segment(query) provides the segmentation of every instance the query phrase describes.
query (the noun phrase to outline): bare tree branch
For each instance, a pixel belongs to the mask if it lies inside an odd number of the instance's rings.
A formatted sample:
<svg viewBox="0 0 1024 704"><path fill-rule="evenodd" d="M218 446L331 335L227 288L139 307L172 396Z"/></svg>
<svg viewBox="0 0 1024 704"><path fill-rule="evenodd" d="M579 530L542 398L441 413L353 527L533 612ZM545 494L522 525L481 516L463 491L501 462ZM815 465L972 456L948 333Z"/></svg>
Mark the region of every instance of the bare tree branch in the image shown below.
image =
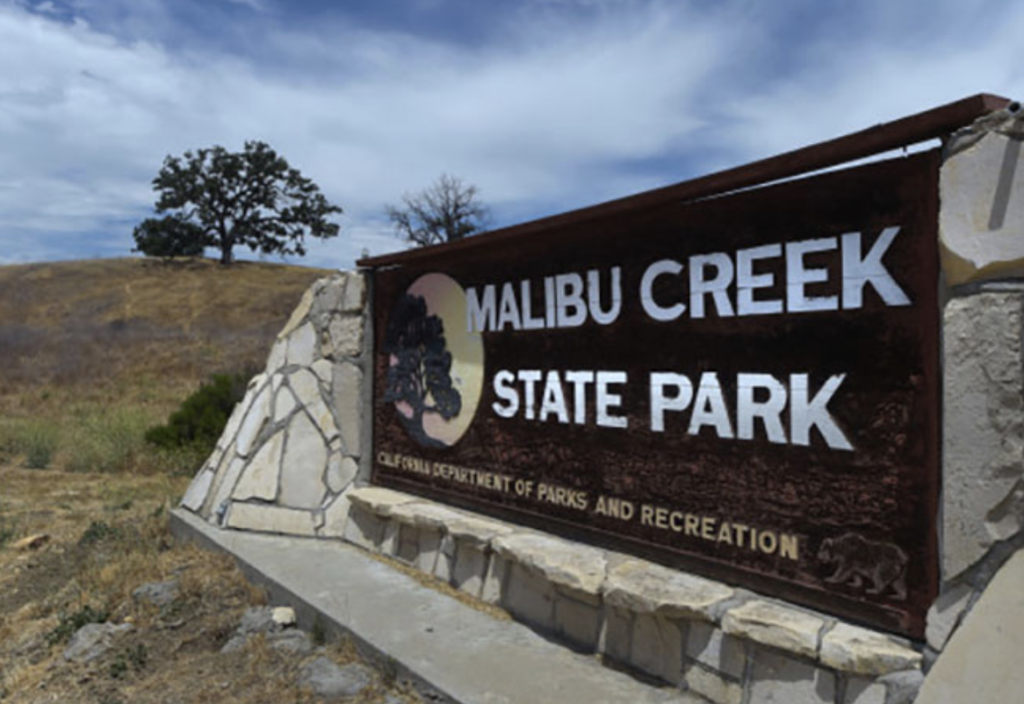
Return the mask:
<svg viewBox="0 0 1024 704"><path fill-rule="evenodd" d="M478 189L472 185L466 185L460 178L446 174L442 174L431 186L415 194L405 194L402 199L404 207L385 205L385 211L399 236L419 246L425 246L461 239L482 230L488 217L488 209L477 199Z"/></svg>

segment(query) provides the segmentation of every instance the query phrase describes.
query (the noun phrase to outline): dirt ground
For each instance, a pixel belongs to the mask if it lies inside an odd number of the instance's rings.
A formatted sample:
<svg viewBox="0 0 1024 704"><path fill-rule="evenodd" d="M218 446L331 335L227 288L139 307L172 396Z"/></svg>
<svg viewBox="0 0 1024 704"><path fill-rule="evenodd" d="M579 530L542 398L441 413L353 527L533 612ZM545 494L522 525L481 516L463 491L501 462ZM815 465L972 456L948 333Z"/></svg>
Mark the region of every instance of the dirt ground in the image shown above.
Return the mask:
<svg viewBox="0 0 1024 704"><path fill-rule="evenodd" d="M221 702L315 702L317 697L296 687L296 674L304 662L323 654L342 665L359 659L351 643L327 643L323 651L305 656L273 649L261 635L236 652L220 653L248 607L266 603L266 594L246 582L229 557L174 543L168 531L168 513L188 484L188 476L138 476L23 469L9 464L0 465L0 702L56 702L107 704ZM114 624L131 623L133 629L117 637L108 653L87 664L68 663L62 656L72 633L85 622L103 620ZM140 585L176 578L180 584L179 596L163 608L135 600L131 592ZM397 690L387 673L378 673L374 686L350 702L417 702L415 695ZM18 545L30 536L44 536L36 547Z"/></svg>

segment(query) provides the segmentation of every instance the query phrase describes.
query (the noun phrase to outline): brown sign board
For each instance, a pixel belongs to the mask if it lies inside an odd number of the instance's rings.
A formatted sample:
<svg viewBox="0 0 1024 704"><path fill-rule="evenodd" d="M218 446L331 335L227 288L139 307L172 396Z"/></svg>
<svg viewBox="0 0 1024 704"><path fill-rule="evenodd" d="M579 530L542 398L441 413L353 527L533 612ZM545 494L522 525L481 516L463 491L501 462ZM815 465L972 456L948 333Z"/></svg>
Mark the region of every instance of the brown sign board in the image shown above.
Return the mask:
<svg viewBox="0 0 1024 704"><path fill-rule="evenodd" d="M666 205L578 222L563 222L544 235L470 247L374 271L374 482L644 557L920 639L938 584L936 520L939 428L937 206L938 154L934 151L697 201Z"/></svg>

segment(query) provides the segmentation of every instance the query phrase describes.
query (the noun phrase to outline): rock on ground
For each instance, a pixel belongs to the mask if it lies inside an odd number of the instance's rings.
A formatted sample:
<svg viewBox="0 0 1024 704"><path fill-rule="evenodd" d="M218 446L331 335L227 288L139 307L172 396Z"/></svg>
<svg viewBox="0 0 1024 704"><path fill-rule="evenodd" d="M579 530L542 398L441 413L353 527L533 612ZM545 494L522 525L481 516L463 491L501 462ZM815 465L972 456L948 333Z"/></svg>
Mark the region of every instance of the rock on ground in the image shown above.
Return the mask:
<svg viewBox="0 0 1024 704"><path fill-rule="evenodd" d="M344 666L340 666L322 655L301 668L297 682L299 687L311 689L317 696L333 701L357 695L373 683L374 671L363 665L355 663Z"/></svg>
<svg viewBox="0 0 1024 704"><path fill-rule="evenodd" d="M173 602L179 596L179 585L178 580L174 579L164 582L143 584L132 592L133 598L137 601L143 601L159 607L165 606Z"/></svg>
<svg viewBox="0 0 1024 704"><path fill-rule="evenodd" d="M120 625L92 623L82 627L73 635L63 654L64 659L71 662L83 663L91 661L102 656L112 647L116 636L133 629L132 624L124 624Z"/></svg>

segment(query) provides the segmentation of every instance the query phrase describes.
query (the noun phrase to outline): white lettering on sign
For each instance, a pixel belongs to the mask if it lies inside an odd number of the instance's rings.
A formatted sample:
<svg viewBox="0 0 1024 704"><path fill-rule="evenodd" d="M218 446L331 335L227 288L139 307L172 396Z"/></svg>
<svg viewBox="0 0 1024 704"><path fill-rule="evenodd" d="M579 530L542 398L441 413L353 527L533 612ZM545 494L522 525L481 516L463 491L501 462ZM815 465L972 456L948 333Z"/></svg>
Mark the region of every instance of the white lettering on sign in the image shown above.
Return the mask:
<svg viewBox="0 0 1024 704"><path fill-rule="evenodd" d="M653 321L670 322L689 314L690 318L721 317L803 313L858 309L864 306L864 290L870 286L886 306L907 306L911 301L882 260L901 230L898 226L885 228L865 254L860 232L745 248L732 253L718 252L691 255L685 263L665 258L649 264L641 276L638 293L643 311ZM620 316L623 301L621 267L614 266L602 277L602 271L570 272L544 277L536 289L542 294L534 298L535 282L527 280L467 288L466 325L469 332L581 327L589 321L608 326ZM784 275L784 292L779 298L764 297L777 284L775 274L764 270L774 259ZM828 295L814 295L815 287L829 286L840 293ZM669 298L659 301L654 290L671 291ZM821 266L822 258L831 258L832 266ZM817 266L807 259L817 257Z"/></svg>
<svg viewBox="0 0 1024 704"><path fill-rule="evenodd" d="M861 309L864 305L865 290L871 288L885 306L908 306L912 302L883 261L901 230L899 226L886 227L865 251L862 232L759 245L730 252L699 253L680 261L668 258L651 262L641 273L638 292L642 311L653 321L670 322L686 316L696 319L792 314ZM853 445L828 408L848 375L840 372L827 377L819 389L812 389L808 372L791 373L784 378L765 373L737 373L730 387L736 389L731 399L726 396L717 371L702 371L699 378L672 371L651 371L647 393L651 432L662 433L677 423L691 437L709 433L726 440L750 441L761 438L771 443L804 446L823 441L831 450L852 451ZM622 270L616 265L605 271L564 272L546 277L466 288L466 323L468 332L523 331L580 327L589 323L604 326L614 323L623 311ZM631 419L623 412L623 394L629 378L624 370L500 370L492 376L493 412L502 418L619 428L628 428Z"/></svg>
<svg viewBox="0 0 1024 704"><path fill-rule="evenodd" d="M515 372L501 370L493 376L493 388L500 401L493 402L492 407L496 414L504 418L513 418L522 411L523 419L544 422L553 419L560 423L585 425L588 415L585 408L592 403L596 410L595 423L599 426L615 428L627 428L628 418L620 413L622 402L621 392L618 387L627 383L628 377L625 371L594 371L580 370L561 372L552 370L545 373L539 370L519 370ZM536 383L544 378L539 413L536 407L537 402ZM571 395L567 397L563 385L567 382L573 387ZM568 397L572 397L572 413L568 412Z"/></svg>
<svg viewBox="0 0 1024 704"><path fill-rule="evenodd" d="M736 421L736 439L752 440L761 435L774 444L810 445L811 428L816 428L827 445L833 449L848 451L854 449L829 411L827 405L845 378L845 374L832 375L810 399L809 375L805 373L790 374L786 383L769 374L757 373L738 373L736 379L735 415ZM686 375L670 372L651 372L650 380L651 431L666 432L666 412L683 412L692 407L687 433L696 436L708 425L722 439L734 439L730 415L716 372L703 372L695 394L690 380Z"/></svg>
<svg viewBox="0 0 1024 704"><path fill-rule="evenodd" d="M573 271L543 278L541 289L540 306L534 307L533 282L523 279L516 288L510 281L501 285L499 297L496 284L467 288L466 323L468 332L512 330L536 330L548 328L566 328L579 327L590 319L601 325L609 325L617 319L622 308L621 267L611 267L606 288L602 283L601 270L591 270L582 275ZM543 317L538 313L544 311Z"/></svg>
<svg viewBox="0 0 1024 704"><path fill-rule="evenodd" d="M650 428L653 432L666 432L670 414L690 412L686 434L697 436L707 427L722 439L752 440L762 437L775 444L810 445L811 430L815 428L827 446L833 449L851 451L853 447L829 411L828 404L845 379L845 374L832 375L812 396L807 373L793 373L784 381L763 373L738 373L735 380L735 396L731 412L716 372L702 372L696 390L689 376L675 372L656 371L649 376ZM627 384L628 378L625 371L555 370L501 370L493 376L493 389L499 400L491 404L495 413L504 418L522 417L531 421L584 425L588 419L587 405L595 406L595 424L602 427L627 428L629 418L621 414L622 396L617 386ZM543 378L543 387L538 395L536 386ZM572 386L571 394L566 392L566 385ZM732 418L736 418L734 434Z"/></svg>

